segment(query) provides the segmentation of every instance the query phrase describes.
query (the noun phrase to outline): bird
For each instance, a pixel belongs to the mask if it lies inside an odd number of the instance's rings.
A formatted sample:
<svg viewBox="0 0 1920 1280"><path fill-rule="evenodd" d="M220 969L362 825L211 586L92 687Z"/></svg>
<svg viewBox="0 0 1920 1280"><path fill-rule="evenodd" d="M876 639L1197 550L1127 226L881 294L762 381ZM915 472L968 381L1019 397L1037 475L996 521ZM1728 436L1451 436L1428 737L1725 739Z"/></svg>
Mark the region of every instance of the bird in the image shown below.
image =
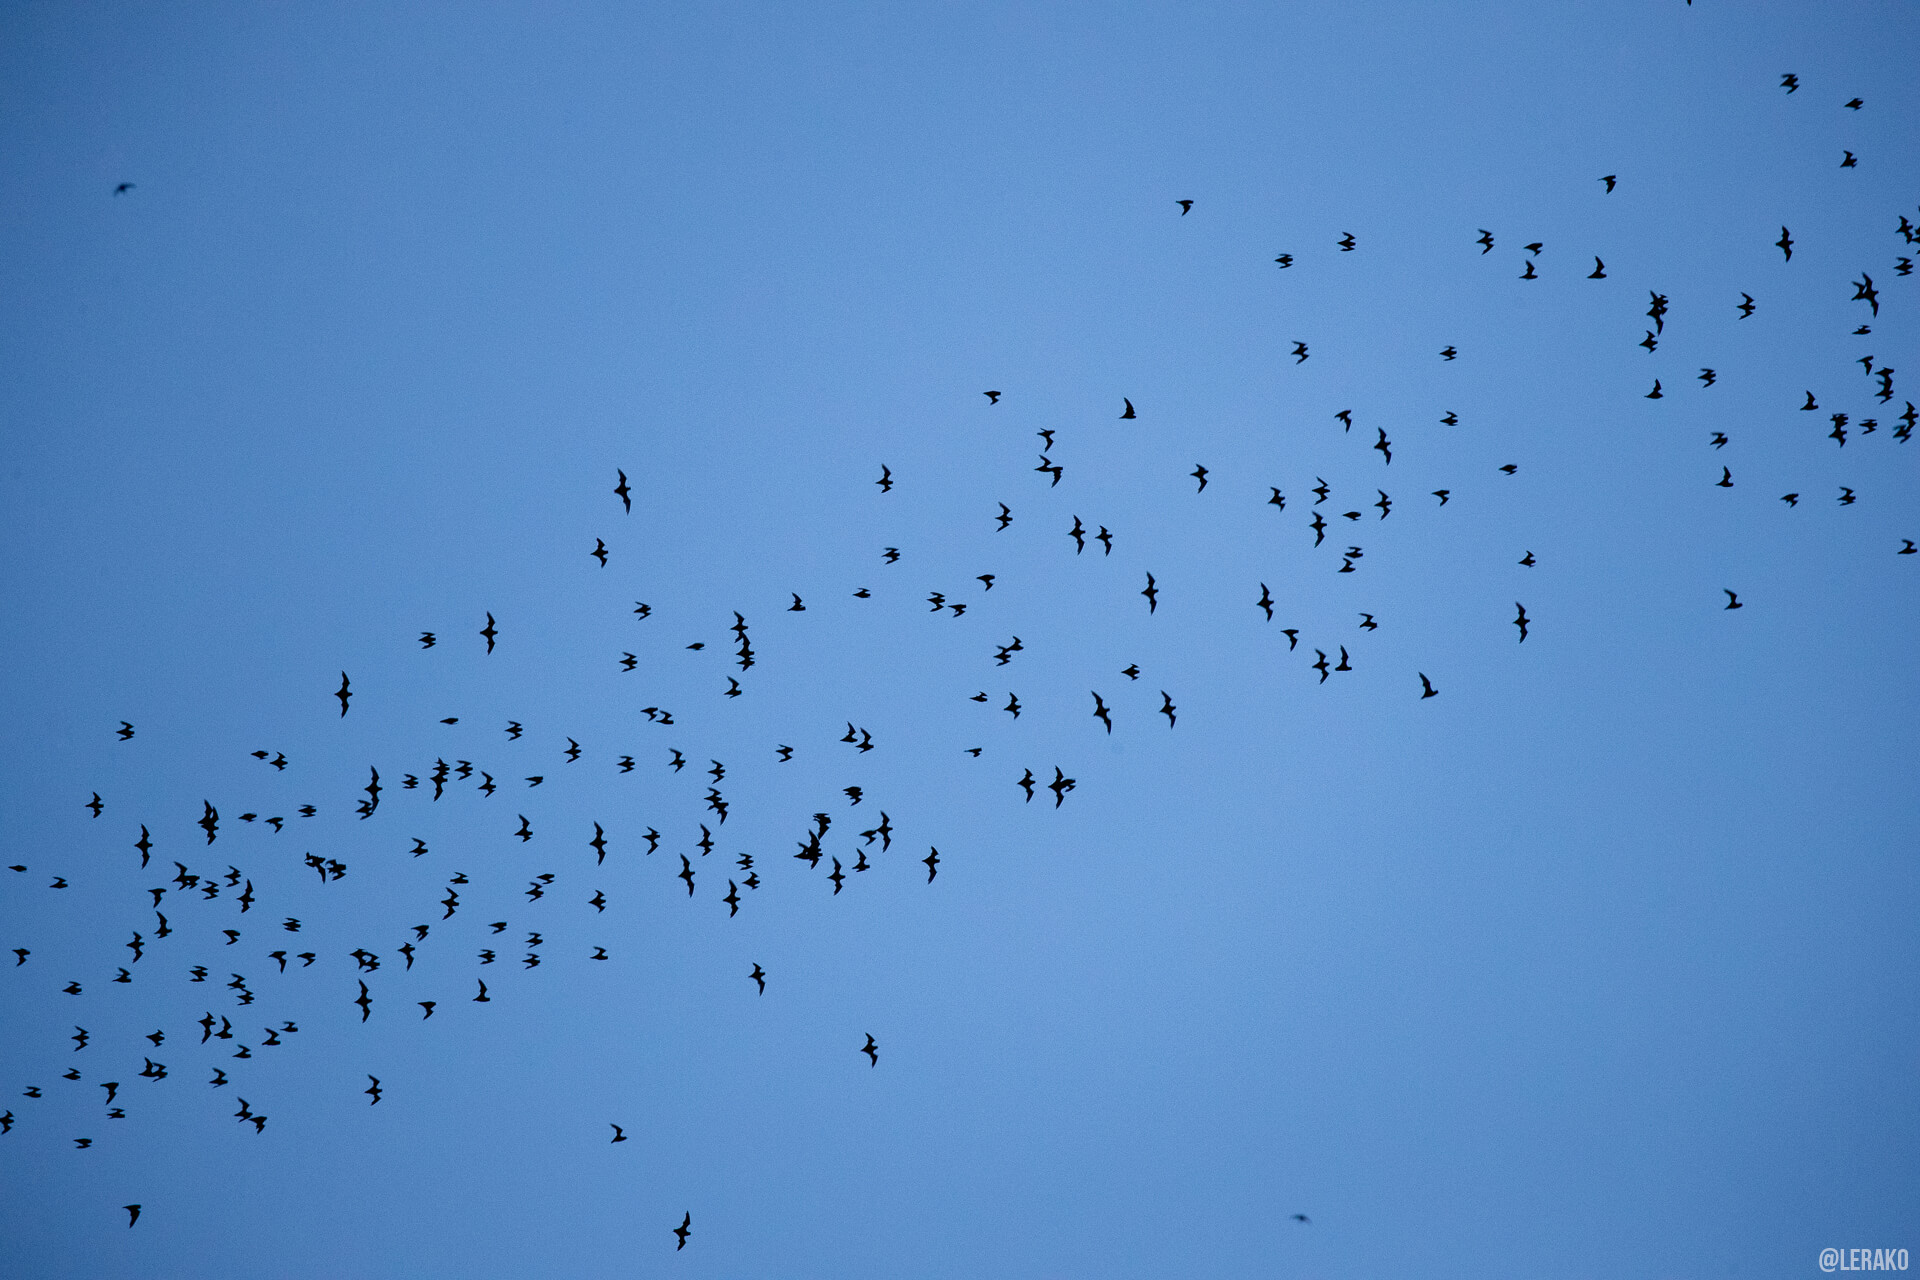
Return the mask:
<svg viewBox="0 0 1920 1280"><path fill-rule="evenodd" d="M1291 1215L1292 1220L1305 1224L1310 1224L1310 1220L1306 1215L1298 1213Z"/></svg>
<svg viewBox="0 0 1920 1280"><path fill-rule="evenodd" d="M1073 526L1068 532L1069 536L1073 539L1076 545L1076 554L1080 554L1084 549L1084 529L1080 518L1076 515L1073 519ZM940 606L936 605L936 609Z"/></svg>
<svg viewBox="0 0 1920 1280"><path fill-rule="evenodd" d="M989 399L990 405L997 405L1002 393L996 390L989 390L982 393Z"/></svg>
<svg viewBox="0 0 1920 1280"><path fill-rule="evenodd" d="M871 1034L866 1033L866 1043L860 1051L870 1057L870 1066L877 1067L877 1042Z"/></svg>
<svg viewBox="0 0 1920 1280"><path fill-rule="evenodd" d="M1491 251L1494 246L1494 238L1491 232L1485 229L1480 229L1480 236L1476 242L1482 246L1483 256Z"/></svg>
<svg viewBox="0 0 1920 1280"><path fill-rule="evenodd" d="M1372 447L1383 454L1386 464L1390 465L1392 458L1390 443L1384 429L1378 429L1378 438Z"/></svg>
<svg viewBox="0 0 1920 1280"><path fill-rule="evenodd" d="M1797 492L1783 495L1780 500L1787 503L1791 507L1797 506L1799 495Z"/></svg>
<svg viewBox="0 0 1920 1280"><path fill-rule="evenodd" d="M335 695L339 700L341 707L340 716L344 717L347 713L349 700L352 696L349 679L344 670L341 674L342 680L340 688Z"/></svg>
<svg viewBox="0 0 1920 1280"><path fill-rule="evenodd" d="M1443 349L1440 353L1443 360L1450 361L1454 360L1457 356L1457 350L1454 346L1450 345Z"/></svg>
<svg viewBox="0 0 1920 1280"><path fill-rule="evenodd" d="M623 1126L609 1122L614 1132L614 1136L610 1139L610 1143L620 1143L628 1140L624 1134Z"/></svg>
<svg viewBox="0 0 1920 1280"><path fill-rule="evenodd" d="M1785 261L1791 261L1793 241L1787 227L1783 226L1781 239L1776 242L1776 246L1782 249Z"/></svg>
<svg viewBox="0 0 1920 1280"><path fill-rule="evenodd" d="M143 1205L137 1204L122 1205L123 1209L129 1213L129 1227L131 1228L137 1221ZM124 186L129 186L132 184L121 184Z"/></svg>
<svg viewBox="0 0 1920 1280"><path fill-rule="evenodd" d="M1267 621L1271 622L1273 618L1273 601L1267 584L1261 582L1261 598L1254 603L1264 610Z"/></svg>
<svg viewBox="0 0 1920 1280"><path fill-rule="evenodd" d="M1343 234L1342 238L1336 242L1343 252L1353 251L1356 246L1356 242L1352 233L1348 232Z"/></svg>
<svg viewBox="0 0 1920 1280"><path fill-rule="evenodd" d="M1607 278L1602 260L1597 255L1595 258L1595 269L1585 278L1598 280Z"/></svg>
<svg viewBox="0 0 1920 1280"><path fill-rule="evenodd" d="M1860 110L1864 105L1864 100L1858 97L1856 97L1843 104L1846 109Z"/></svg>
<svg viewBox="0 0 1920 1280"><path fill-rule="evenodd" d="M1653 389L1644 397L1650 399L1658 399L1663 398L1663 394L1660 380L1656 378Z"/></svg>
<svg viewBox="0 0 1920 1280"><path fill-rule="evenodd" d="M1353 670L1351 666L1348 653L1344 646L1340 646L1340 662L1332 669L1337 672L1347 672Z"/></svg>
<svg viewBox="0 0 1920 1280"><path fill-rule="evenodd" d="M123 741L131 739L135 736L135 731L133 725L123 719L120 723L120 727L116 732L119 739Z"/></svg>
<svg viewBox="0 0 1920 1280"><path fill-rule="evenodd" d="M1133 419L1137 417L1134 406L1131 403L1130 399L1123 397L1123 413L1118 417L1122 420Z"/></svg>
<svg viewBox="0 0 1920 1280"><path fill-rule="evenodd" d="M1539 278L1532 260L1529 259L1524 262L1524 271L1520 279L1525 280L1533 280Z"/></svg>
<svg viewBox="0 0 1920 1280"><path fill-rule="evenodd" d="M937 873L937 867L940 861L937 848L930 847L930 855L921 861L928 867L928 884L932 882Z"/></svg>
<svg viewBox="0 0 1920 1280"><path fill-rule="evenodd" d="M1530 254L1537 256L1544 247L1543 242L1534 242L1524 246Z"/></svg>
<svg viewBox="0 0 1920 1280"><path fill-rule="evenodd" d="M1421 697L1423 700L1437 696L1438 691L1424 673L1418 673L1423 689Z"/></svg>
<svg viewBox="0 0 1920 1280"><path fill-rule="evenodd" d="M673 1232L678 1239L675 1251L683 1250L690 1235L690 1210L684 1215L682 1224L675 1228Z"/></svg>
<svg viewBox="0 0 1920 1280"><path fill-rule="evenodd" d="M1839 167L1846 168L1857 167L1857 159L1852 151L1847 150L1843 152L1843 159Z"/></svg>
<svg viewBox="0 0 1920 1280"><path fill-rule="evenodd" d="M98 792L94 792L90 801L84 806L92 811L93 816L97 819L103 811L104 804Z"/></svg>
<svg viewBox="0 0 1920 1280"><path fill-rule="evenodd" d="M1796 91L1799 86L1798 78L1796 74L1788 73L1783 75L1781 82L1781 86L1790 94Z"/></svg>
<svg viewBox="0 0 1920 1280"><path fill-rule="evenodd" d="M1101 697L1096 691L1091 691L1096 705L1093 713L1094 717L1102 721L1108 734L1112 734L1112 724L1109 711Z"/></svg>
<svg viewBox="0 0 1920 1280"><path fill-rule="evenodd" d="M1182 211L1181 216L1185 216L1189 213L1194 202L1190 199L1182 199L1175 202L1180 205Z"/></svg>
<svg viewBox="0 0 1920 1280"><path fill-rule="evenodd" d="M1274 259L1281 269L1289 268L1293 263L1294 260L1292 254L1282 253Z"/></svg>
<svg viewBox="0 0 1920 1280"><path fill-rule="evenodd" d="M603 539L596 539L596 548L590 554L599 561L602 567L606 567L608 560L608 551Z"/></svg>
<svg viewBox="0 0 1920 1280"><path fill-rule="evenodd" d="M1371 613L1362 612L1360 615L1363 620L1360 625L1361 629L1372 631L1378 629L1378 625Z"/></svg>
<svg viewBox="0 0 1920 1280"><path fill-rule="evenodd" d="M1503 464L1498 470L1508 475L1514 475L1517 471L1517 464Z"/></svg>
<svg viewBox="0 0 1920 1280"><path fill-rule="evenodd" d="M137 184L130 182L121 182L114 187L113 195L119 196L136 188ZM133 1206L136 1210L138 1206Z"/></svg>
<svg viewBox="0 0 1920 1280"><path fill-rule="evenodd" d="M1617 180L1617 175L1610 175L1601 176L1598 180L1604 183L1606 188L1606 193L1613 193Z"/></svg>
<svg viewBox="0 0 1920 1280"><path fill-rule="evenodd" d="M1140 670L1137 664L1131 664L1126 668L1122 669L1121 674L1126 675L1129 679L1138 681Z"/></svg>
<svg viewBox="0 0 1920 1280"><path fill-rule="evenodd" d="M1163 705L1158 711L1169 719L1169 729L1175 728L1176 720L1176 707L1167 692L1162 690Z"/></svg>
<svg viewBox="0 0 1920 1280"><path fill-rule="evenodd" d="M1514 624L1518 627L1520 634L1519 641L1523 643L1528 634L1528 628L1530 620L1527 615L1524 606L1516 602L1517 614Z"/></svg>
<svg viewBox="0 0 1920 1280"><path fill-rule="evenodd" d="M1741 318L1748 318L1754 313L1756 307L1752 296L1743 292L1742 297L1743 301L1736 307L1741 313Z"/></svg>
<svg viewBox="0 0 1920 1280"><path fill-rule="evenodd" d="M1737 597L1736 593L1728 589L1723 589L1724 594L1728 596L1728 602L1725 608L1731 610L1744 607Z"/></svg>
<svg viewBox="0 0 1920 1280"><path fill-rule="evenodd" d="M372 1100L369 1105L377 1105L382 1096L382 1092L379 1079L369 1074L367 1077L371 1083L370 1087L364 1091Z"/></svg>
<svg viewBox="0 0 1920 1280"><path fill-rule="evenodd" d="M998 522L998 531L1003 531L1011 524L1012 514L1006 504L1000 503L1000 515L996 518Z"/></svg>
<svg viewBox="0 0 1920 1280"><path fill-rule="evenodd" d="M1140 594L1144 595L1149 601L1151 615L1157 610L1157 590L1154 575L1147 573L1147 585Z"/></svg>
<svg viewBox="0 0 1920 1280"><path fill-rule="evenodd" d="M1723 466L1723 475L1720 481L1715 482L1717 487L1730 488L1734 486L1729 468Z"/></svg>
<svg viewBox="0 0 1920 1280"><path fill-rule="evenodd" d="M749 977L756 982L759 994L764 995L766 974L759 964L755 963Z"/></svg>
<svg viewBox="0 0 1920 1280"><path fill-rule="evenodd" d="M1841 486L1841 494L1837 501L1841 505L1851 505L1855 503L1856 499L1853 488Z"/></svg>
<svg viewBox="0 0 1920 1280"><path fill-rule="evenodd" d="M1282 629L1282 634L1288 637L1289 643L1289 652L1297 648L1299 629L1289 628L1287 629Z"/></svg>
<svg viewBox="0 0 1920 1280"><path fill-rule="evenodd" d="M1914 540L1910 539L1903 539L1903 547L1894 554L1907 555L1916 554L1916 548Z"/></svg>
<svg viewBox="0 0 1920 1280"><path fill-rule="evenodd" d="M1714 369L1702 367L1698 379L1703 382L1704 386L1711 387L1716 382L1716 374Z"/></svg>
<svg viewBox="0 0 1920 1280"><path fill-rule="evenodd" d="M1450 495L1450 489L1441 489L1432 491L1432 496L1438 497L1440 501L1439 505L1443 506L1447 504L1448 499Z"/></svg>
<svg viewBox="0 0 1920 1280"><path fill-rule="evenodd" d="M1294 348L1291 354L1296 358L1296 364L1303 363L1309 356L1308 345L1302 341L1294 341Z"/></svg>
<svg viewBox="0 0 1920 1280"><path fill-rule="evenodd" d="M1710 442L1714 448L1722 448L1730 441L1725 433L1716 431L1712 435Z"/></svg>
<svg viewBox="0 0 1920 1280"><path fill-rule="evenodd" d="M1330 667L1327 661L1327 656L1324 651L1316 649L1317 660L1311 667L1320 672L1320 683L1324 684L1328 678Z"/></svg>
<svg viewBox="0 0 1920 1280"><path fill-rule="evenodd" d="M1525 567L1534 567L1536 560L1529 549L1517 563Z"/></svg>
<svg viewBox="0 0 1920 1280"><path fill-rule="evenodd" d="M890 492L893 484L889 467L883 464L881 477L873 483L881 488L883 493Z"/></svg>
<svg viewBox="0 0 1920 1280"><path fill-rule="evenodd" d="M631 509L630 490L627 478L623 470L617 469L618 483L613 491L622 501L626 512L630 514Z"/></svg>
<svg viewBox="0 0 1920 1280"><path fill-rule="evenodd" d="M1203 492L1207 484L1208 471L1204 466L1197 463L1194 472L1188 473L1198 480L1198 488L1196 492Z"/></svg>

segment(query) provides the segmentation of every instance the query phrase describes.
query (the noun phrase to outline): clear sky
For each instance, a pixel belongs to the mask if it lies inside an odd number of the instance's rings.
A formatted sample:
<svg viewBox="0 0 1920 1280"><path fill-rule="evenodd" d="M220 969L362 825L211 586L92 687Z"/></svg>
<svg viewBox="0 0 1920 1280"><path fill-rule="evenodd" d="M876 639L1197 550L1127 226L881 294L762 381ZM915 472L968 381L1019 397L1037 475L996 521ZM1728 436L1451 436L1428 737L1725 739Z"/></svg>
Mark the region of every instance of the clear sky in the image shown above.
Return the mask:
<svg viewBox="0 0 1920 1280"><path fill-rule="evenodd" d="M1911 223L1920 219L1920 23L1911 4L1626 0L1608 4L11 5L0 42L0 707L0 1011L0 1274L25 1277L1801 1277L1827 1247L1920 1248L1920 874L1920 554L1920 445L1902 434L1920 370Z"/></svg>

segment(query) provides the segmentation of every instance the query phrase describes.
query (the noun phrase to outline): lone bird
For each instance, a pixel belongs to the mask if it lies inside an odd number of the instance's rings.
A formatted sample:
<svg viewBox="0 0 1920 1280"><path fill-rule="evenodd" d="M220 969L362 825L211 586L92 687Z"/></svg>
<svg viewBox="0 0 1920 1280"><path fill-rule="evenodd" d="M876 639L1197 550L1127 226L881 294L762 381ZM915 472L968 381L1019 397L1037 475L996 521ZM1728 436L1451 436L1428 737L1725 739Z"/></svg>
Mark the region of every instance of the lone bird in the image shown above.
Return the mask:
<svg viewBox="0 0 1920 1280"><path fill-rule="evenodd" d="M1134 407L1131 403L1130 399L1123 397L1123 413L1119 416L1121 420L1134 419L1137 417Z"/></svg>
<svg viewBox="0 0 1920 1280"><path fill-rule="evenodd" d="M1421 696L1423 700L1437 696L1438 691L1432 684L1428 677L1423 673L1418 673L1421 682L1423 687L1423 692Z"/></svg>
<svg viewBox="0 0 1920 1280"><path fill-rule="evenodd" d="M674 1229L674 1233L678 1239L676 1251L683 1250L690 1235L690 1211L684 1215L682 1224Z"/></svg>
<svg viewBox="0 0 1920 1280"><path fill-rule="evenodd" d="M1724 594L1728 596L1728 602L1725 608L1729 610L1738 609L1744 607L1742 603L1738 600L1736 593L1728 589L1723 589Z"/></svg>
<svg viewBox="0 0 1920 1280"><path fill-rule="evenodd" d="M1180 205L1182 212L1181 216L1185 216L1189 213L1194 202L1190 199L1182 199L1175 202Z"/></svg>
<svg viewBox="0 0 1920 1280"><path fill-rule="evenodd" d="M1606 193L1610 194L1614 191L1617 180L1617 175L1606 175L1598 179L1598 180L1604 183L1606 188Z"/></svg>
<svg viewBox="0 0 1920 1280"><path fill-rule="evenodd" d="M866 1043L861 1050L870 1057L870 1066L877 1066L877 1042L869 1032L866 1036Z"/></svg>
<svg viewBox="0 0 1920 1280"><path fill-rule="evenodd" d="M1528 634L1529 619L1523 605L1516 602L1517 615L1514 621L1520 632L1519 641L1523 643Z"/></svg>

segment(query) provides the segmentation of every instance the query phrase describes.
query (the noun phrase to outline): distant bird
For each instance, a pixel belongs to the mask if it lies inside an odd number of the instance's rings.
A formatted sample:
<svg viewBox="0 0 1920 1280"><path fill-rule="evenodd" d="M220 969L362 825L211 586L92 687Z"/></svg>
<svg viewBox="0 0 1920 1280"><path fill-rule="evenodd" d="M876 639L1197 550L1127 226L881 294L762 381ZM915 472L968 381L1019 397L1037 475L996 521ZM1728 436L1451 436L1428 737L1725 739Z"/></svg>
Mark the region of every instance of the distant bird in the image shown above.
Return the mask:
<svg viewBox="0 0 1920 1280"><path fill-rule="evenodd" d="M1617 175L1606 175L1597 180L1604 183L1606 187L1606 193L1611 193L1614 191L1617 179Z"/></svg>
<svg viewBox="0 0 1920 1280"><path fill-rule="evenodd" d="M1457 356L1457 349L1450 345L1443 349L1440 353L1443 360L1450 361L1454 360Z"/></svg>
<svg viewBox="0 0 1920 1280"><path fill-rule="evenodd" d="M766 974L759 964L755 963L749 977L756 982L759 994L764 995Z"/></svg>
<svg viewBox="0 0 1920 1280"><path fill-rule="evenodd" d="M1343 252L1353 251L1356 246L1356 242L1354 236L1350 232L1345 234L1337 243Z"/></svg>
<svg viewBox="0 0 1920 1280"><path fill-rule="evenodd" d="M1589 274L1587 278L1597 280L1606 278L1603 261L1596 255L1594 271Z"/></svg>
<svg viewBox="0 0 1920 1280"><path fill-rule="evenodd" d="M142 1208L141 1204L129 1204L122 1206L129 1214L129 1224L130 1229L136 1223ZM122 184L123 189L129 187L133 184Z"/></svg>
<svg viewBox="0 0 1920 1280"><path fill-rule="evenodd" d="M1101 697L1096 691L1091 691L1096 705L1093 713L1094 717L1102 721L1108 734L1112 734L1112 724L1109 711Z"/></svg>
<svg viewBox="0 0 1920 1280"><path fill-rule="evenodd" d="M1000 515L996 518L998 522L998 531L1003 531L1011 524L1011 511L1004 503L1000 503Z"/></svg>
<svg viewBox="0 0 1920 1280"><path fill-rule="evenodd" d="M1753 298L1748 294L1742 293L1742 303L1737 305L1741 313L1741 318L1749 318L1756 309Z"/></svg>
<svg viewBox="0 0 1920 1280"><path fill-rule="evenodd" d="M1536 562L1534 556L1529 549L1517 563L1525 567L1534 567Z"/></svg>
<svg viewBox="0 0 1920 1280"><path fill-rule="evenodd" d="M1476 242L1482 246L1483 256L1491 251L1494 246L1494 238L1491 232L1485 229L1480 229L1480 236Z"/></svg>
<svg viewBox="0 0 1920 1280"><path fill-rule="evenodd" d="M1316 477L1317 485L1310 491L1318 495L1316 506L1325 501L1330 494L1330 489L1322 478Z"/></svg>
<svg viewBox="0 0 1920 1280"><path fill-rule="evenodd" d="M1291 353L1296 359L1296 364L1302 363L1308 358L1309 354L1307 344L1301 341L1295 341L1293 350Z"/></svg>
<svg viewBox="0 0 1920 1280"><path fill-rule="evenodd" d="M1136 412L1129 399L1123 397L1123 404L1124 408L1123 412L1119 417L1123 420L1132 419L1136 418Z"/></svg>
<svg viewBox="0 0 1920 1280"><path fill-rule="evenodd" d="M340 688L335 695L339 700L341 705L341 716L344 717L347 713L349 700L352 696L349 680L345 672L342 672L342 682Z"/></svg>
<svg viewBox="0 0 1920 1280"><path fill-rule="evenodd" d="M1714 448L1723 448L1730 441L1724 432L1713 432L1710 442Z"/></svg>
<svg viewBox="0 0 1920 1280"><path fill-rule="evenodd" d="M1147 577L1147 585L1140 594L1144 595L1149 601L1151 615L1157 610L1157 591L1154 576L1148 572Z"/></svg>
<svg viewBox="0 0 1920 1280"><path fill-rule="evenodd" d="M997 405L1002 393L996 390L989 390L982 393L989 399L990 405Z"/></svg>
<svg viewBox="0 0 1920 1280"><path fill-rule="evenodd" d="M940 860L938 854L937 848L930 848L930 855L921 861L928 867L928 883L932 882L937 873L937 866Z"/></svg>
<svg viewBox="0 0 1920 1280"><path fill-rule="evenodd" d="M881 477L873 483L881 488L883 493L889 492L893 486L890 470L887 466L883 464Z"/></svg>
<svg viewBox="0 0 1920 1280"><path fill-rule="evenodd" d="M1857 167L1857 159L1854 154L1849 150L1843 151L1843 159L1839 167L1848 168Z"/></svg>
<svg viewBox="0 0 1920 1280"><path fill-rule="evenodd" d="M603 539L596 539L596 548L590 554L599 561L603 568L608 564L608 552Z"/></svg>
<svg viewBox="0 0 1920 1280"><path fill-rule="evenodd" d="M128 722L124 720L120 722L120 727L116 732L119 739L123 741L133 738L135 735L134 727Z"/></svg>
<svg viewBox="0 0 1920 1280"><path fill-rule="evenodd" d="M674 1233L678 1239L676 1251L684 1249L690 1234L690 1211L684 1215L682 1224L674 1229Z"/></svg>
<svg viewBox="0 0 1920 1280"><path fill-rule="evenodd" d="M1801 411L1817 411L1819 406L1813 393L1810 390L1806 392L1806 402L1800 407Z"/></svg>
<svg viewBox="0 0 1920 1280"><path fill-rule="evenodd" d="M1162 692L1163 706L1159 709L1160 713L1166 715L1169 721L1169 729L1175 728L1176 720L1176 706L1164 689Z"/></svg>
<svg viewBox="0 0 1920 1280"><path fill-rule="evenodd" d="M1524 246L1530 254L1537 256L1544 247L1543 242L1534 242Z"/></svg>
<svg viewBox="0 0 1920 1280"><path fill-rule="evenodd" d="M1843 104L1846 109L1860 110L1864 105L1864 100L1860 98L1856 97Z"/></svg>
<svg viewBox="0 0 1920 1280"><path fill-rule="evenodd" d="M1261 597L1254 604L1264 610L1267 621L1271 622L1273 618L1273 601L1267 584L1261 582Z"/></svg>
<svg viewBox="0 0 1920 1280"><path fill-rule="evenodd" d="M1362 620L1360 628L1371 631L1379 629L1372 613L1361 612L1360 616Z"/></svg>
<svg viewBox="0 0 1920 1280"><path fill-rule="evenodd" d="M1440 501L1439 505L1443 506L1447 504L1448 499L1450 495L1450 489L1441 489L1432 491L1433 496L1438 497Z"/></svg>
<svg viewBox="0 0 1920 1280"><path fill-rule="evenodd" d="M1517 472L1517 464L1505 464L1498 469L1502 472L1510 476Z"/></svg>
<svg viewBox="0 0 1920 1280"><path fill-rule="evenodd" d="M1916 554L1916 548L1914 540L1910 539L1903 539L1904 546L1895 554L1906 555Z"/></svg>
<svg viewBox="0 0 1920 1280"><path fill-rule="evenodd" d="M618 482L614 490L615 494L620 497L626 512L630 514L631 509L630 490L624 471L617 469Z"/></svg>
<svg viewBox="0 0 1920 1280"><path fill-rule="evenodd" d="M1422 700L1437 696L1438 691L1424 673L1418 673L1423 689Z"/></svg>
<svg viewBox="0 0 1920 1280"><path fill-rule="evenodd" d="M1841 486L1841 496L1836 500L1841 505L1852 505L1856 500L1854 490L1845 486Z"/></svg>
<svg viewBox="0 0 1920 1280"><path fill-rule="evenodd" d="M1320 673L1320 683L1324 684L1328 678L1330 669L1325 652L1316 649L1317 661L1311 666Z"/></svg>
<svg viewBox="0 0 1920 1280"><path fill-rule="evenodd" d="M1533 280L1538 278L1533 261L1529 259L1524 262L1524 271L1520 279L1525 280Z"/></svg>
<svg viewBox="0 0 1920 1280"><path fill-rule="evenodd" d="M1310 1224L1310 1220L1305 1214L1291 1214L1292 1220L1305 1224Z"/></svg>
<svg viewBox="0 0 1920 1280"><path fill-rule="evenodd" d="M1731 478L1730 469L1723 466L1723 476L1720 481L1716 482L1717 487L1729 488L1734 487L1734 483Z"/></svg>
<svg viewBox="0 0 1920 1280"><path fill-rule="evenodd" d="M136 188L137 184L129 182L121 182L114 188L113 195L119 196ZM133 1206L137 1210L137 1206Z"/></svg>
<svg viewBox="0 0 1920 1280"><path fill-rule="evenodd" d="M1282 629L1282 634L1288 637L1289 643L1289 652L1293 651L1297 647L1298 637L1299 633L1297 629L1289 628L1287 629Z"/></svg>
<svg viewBox="0 0 1920 1280"><path fill-rule="evenodd" d="M1791 73L1783 74L1781 85L1790 94L1796 91L1799 86L1798 75Z"/></svg>
<svg viewBox="0 0 1920 1280"><path fill-rule="evenodd" d="M98 793L94 792L90 801L84 806L92 811L93 817L97 819L103 811L104 807L103 801Z"/></svg>
<svg viewBox="0 0 1920 1280"><path fill-rule="evenodd" d="M423 649L429 649L435 646L436 640L435 633L424 631L419 635L419 642Z"/></svg>
<svg viewBox="0 0 1920 1280"><path fill-rule="evenodd" d="M1137 680L1140 674L1140 670L1137 665L1129 665L1129 667L1123 669L1121 674L1125 675L1130 679Z"/></svg>
<svg viewBox="0 0 1920 1280"><path fill-rule="evenodd" d="M1790 507L1797 506L1799 493L1789 493L1781 496L1781 500L1787 503Z"/></svg>
<svg viewBox="0 0 1920 1280"><path fill-rule="evenodd" d="M1281 269L1289 268L1293 263L1294 260L1291 254L1282 253L1274 259Z"/></svg>
<svg viewBox="0 0 1920 1280"><path fill-rule="evenodd" d="M1520 634L1519 641L1523 643L1528 634L1528 628L1530 620L1523 606L1516 601L1517 614L1514 624L1518 627Z"/></svg>
<svg viewBox="0 0 1920 1280"><path fill-rule="evenodd" d="M1206 486L1208 471L1204 466L1197 463L1194 472L1188 473L1198 480L1197 492L1203 492Z"/></svg>
<svg viewBox="0 0 1920 1280"><path fill-rule="evenodd" d="M1787 228L1783 226L1781 239L1776 242L1776 246L1782 249L1785 261L1791 261L1793 241Z"/></svg>
<svg viewBox="0 0 1920 1280"><path fill-rule="evenodd" d="M877 1066L877 1042L869 1032L866 1036L866 1043L860 1051L868 1055L870 1059L870 1066Z"/></svg>
<svg viewBox="0 0 1920 1280"><path fill-rule="evenodd" d="M1703 382L1704 386L1711 387L1716 382L1716 374L1714 369L1702 367L1697 379Z"/></svg>
<svg viewBox="0 0 1920 1280"><path fill-rule="evenodd" d="M377 1105L382 1096L379 1078L368 1075L371 1085L364 1093L371 1097L370 1105Z"/></svg>
<svg viewBox="0 0 1920 1280"><path fill-rule="evenodd" d="M1652 389L1644 398L1655 399L1663 398L1660 379L1656 379Z"/></svg>
<svg viewBox="0 0 1920 1280"><path fill-rule="evenodd" d="M1723 589L1724 594L1728 596L1728 602L1725 608L1729 610L1745 607L1738 599L1736 593L1727 589Z"/></svg>
<svg viewBox="0 0 1920 1280"><path fill-rule="evenodd" d="M883 549L883 557L888 564L897 562L901 556L898 548L892 547L887 547Z"/></svg>

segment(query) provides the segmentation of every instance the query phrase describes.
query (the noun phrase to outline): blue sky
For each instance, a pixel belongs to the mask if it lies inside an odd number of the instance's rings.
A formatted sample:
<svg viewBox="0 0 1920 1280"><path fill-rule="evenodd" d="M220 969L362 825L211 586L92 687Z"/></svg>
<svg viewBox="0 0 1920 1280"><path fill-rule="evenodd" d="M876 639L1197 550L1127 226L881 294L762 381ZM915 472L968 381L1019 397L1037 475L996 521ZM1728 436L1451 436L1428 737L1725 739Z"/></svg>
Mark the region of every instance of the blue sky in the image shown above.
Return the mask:
<svg viewBox="0 0 1920 1280"><path fill-rule="evenodd" d="M0 46L0 352L4 858L0 971L0 1269L28 1276L1763 1276L1813 1274L1821 1247L1916 1247L1916 669L1920 447L1895 435L1918 371L1908 221L1920 221L1919 34L1910 5L1609 5L957 6L15 6ZM474 766L431 799L435 760ZM826 813L820 866L793 858Z"/></svg>

